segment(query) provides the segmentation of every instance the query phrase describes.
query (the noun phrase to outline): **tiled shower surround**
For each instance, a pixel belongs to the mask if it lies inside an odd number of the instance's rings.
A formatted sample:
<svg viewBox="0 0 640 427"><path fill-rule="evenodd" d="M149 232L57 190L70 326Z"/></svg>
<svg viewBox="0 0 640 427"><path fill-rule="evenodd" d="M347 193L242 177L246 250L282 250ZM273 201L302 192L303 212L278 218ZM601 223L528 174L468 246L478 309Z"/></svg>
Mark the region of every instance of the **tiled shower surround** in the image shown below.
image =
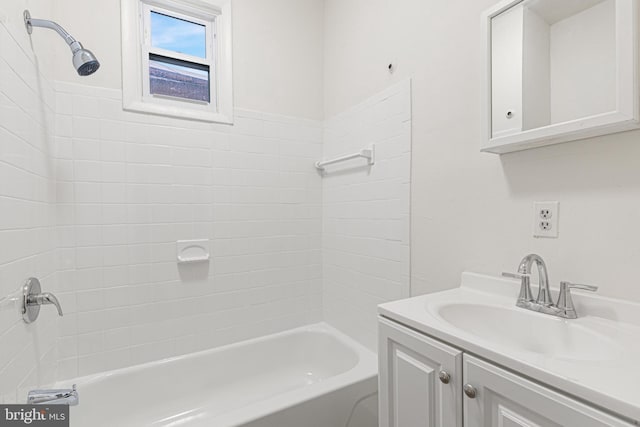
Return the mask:
<svg viewBox="0 0 640 427"><path fill-rule="evenodd" d="M55 257L55 192L52 148L53 122L55 118L55 94L53 86L39 73L32 53L26 49L26 43L23 38L19 44L0 18L0 350L0 402L13 402L19 396L23 401L27 387L54 380L56 373L56 323L49 306L43 309L43 316L52 316L46 321L27 326L21 319L18 301L20 288L29 276L38 276L46 290L57 293Z"/></svg>
<svg viewBox="0 0 640 427"><path fill-rule="evenodd" d="M323 307L325 320L339 328L375 351L377 343L377 305L387 301L410 297L410 230L411 86L410 81L405 81L391 87L348 110L326 121L323 146L325 158L348 152L357 152L369 144L375 144L376 162L372 168L362 167L362 161L333 167L323 182Z"/></svg>
<svg viewBox="0 0 640 427"><path fill-rule="evenodd" d="M311 164L322 154L322 123L237 110L233 127L123 112L119 91L58 83L57 89L56 158L58 265L62 304L70 314L60 320L59 377L81 375L184 354L321 320L321 180ZM212 262L188 265L176 264L176 240L210 239Z"/></svg>
<svg viewBox="0 0 640 427"><path fill-rule="evenodd" d="M23 402L28 389L58 380L104 371L214 347L323 320L328 321L370 346L373 324L367 326L378 303L408 293L408 187L410 128L409 85L402 84L327 122L236 109L233 127L122 111L121 91L52 81L41 69L20 23L0 22L0 349L0 402ZM359 150L373 142L378 144L378 163L369 173L322 175L313 167L315 160ZM26 326L19 314L20 287L30 275L41 278L44 290L58 295L65 317L58 317L53 306L44 306L37 322ZM210 239L211 262L184 266L176 264L176 240Z"/></svg>

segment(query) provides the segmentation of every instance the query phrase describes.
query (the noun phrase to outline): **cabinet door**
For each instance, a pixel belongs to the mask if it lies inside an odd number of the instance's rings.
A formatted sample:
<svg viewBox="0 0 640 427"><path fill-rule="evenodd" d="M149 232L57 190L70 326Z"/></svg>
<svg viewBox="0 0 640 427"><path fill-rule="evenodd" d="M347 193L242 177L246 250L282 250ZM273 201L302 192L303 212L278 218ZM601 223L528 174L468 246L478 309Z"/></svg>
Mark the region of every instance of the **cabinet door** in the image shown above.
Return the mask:
<svg viewBox="0 0 640 427"><path fill-rule="evenodd" d="M379 318L379 399L380 427L462 427L462 353L458 350L384 318ZM440 372L448 374L449 379L440 380Z"/></svg>
<svg viewBox="0 0 640 427"><path fill-rule="evenodd" d="M464 384L473 386L476 392L475 397L464 396L464 413L465 427L631 427L632 425L587 405L479 359L464 354Z"/></svg>

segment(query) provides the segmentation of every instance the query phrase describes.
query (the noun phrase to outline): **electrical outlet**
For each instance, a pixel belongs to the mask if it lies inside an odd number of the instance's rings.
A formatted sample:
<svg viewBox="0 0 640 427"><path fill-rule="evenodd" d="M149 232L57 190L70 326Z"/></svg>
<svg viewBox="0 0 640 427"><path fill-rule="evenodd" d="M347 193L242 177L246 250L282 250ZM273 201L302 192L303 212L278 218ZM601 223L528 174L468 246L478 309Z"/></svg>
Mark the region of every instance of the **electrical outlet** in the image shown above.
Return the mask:
<svg viewBox="0 0 640 427"><path fill-rule="evenodd" d="M541 218L546 220L552 218L553 214L551 209L548 209L544 208L539 210L539 214Z"/></svg>
<svg viewBox="0 0 640 427"><path fill-rule="evenodd" d="M558 236L559 202L534 202L534 220L533 224L534 228L533 233L534 237L545 238L557 238Z"/></svg>
<svg viewBox="0 0 640 427"><path fill-rule="evenodd" d="M544 231L548 231L552 229L552 225L551 225L550 221L540 221L539 226L540 229Z"/></svg>

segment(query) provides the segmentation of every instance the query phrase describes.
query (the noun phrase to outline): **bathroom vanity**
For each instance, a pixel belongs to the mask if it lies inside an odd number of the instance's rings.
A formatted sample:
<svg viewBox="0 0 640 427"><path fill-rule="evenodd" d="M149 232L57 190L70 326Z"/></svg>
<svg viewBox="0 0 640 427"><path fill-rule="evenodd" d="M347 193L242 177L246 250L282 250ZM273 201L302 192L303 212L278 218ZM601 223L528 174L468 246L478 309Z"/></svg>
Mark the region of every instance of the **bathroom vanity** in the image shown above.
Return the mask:
<svg viewBox="0 0 640 427"><path fill-rule="evenodd" d="M379 305L379 359L380 427L438 426L443 427L535 426L592 427L640 425L640 366L640 305L576 292L573 296L578 319L566 319L517 307L519 281L464 272L460 288Z"/></svg>

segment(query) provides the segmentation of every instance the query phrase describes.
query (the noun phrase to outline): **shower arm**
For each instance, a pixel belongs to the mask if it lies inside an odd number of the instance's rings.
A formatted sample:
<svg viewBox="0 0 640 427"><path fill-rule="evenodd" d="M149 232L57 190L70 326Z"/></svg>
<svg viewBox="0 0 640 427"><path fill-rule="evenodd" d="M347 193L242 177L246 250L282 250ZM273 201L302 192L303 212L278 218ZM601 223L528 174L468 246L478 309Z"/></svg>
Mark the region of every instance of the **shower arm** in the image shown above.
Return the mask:
<svg viewBox="0 0 640 427"><path fill-rule="evenodd" d="M54 31L63 38L70 48L72 55L72 63L77 72L81 76L87 76L93 74L100 68L100 64L95 55L90 50L86 49L60 25L55 22L48 20L36 19L32 19L28 9L23 12L24 23L27 33L31 35L34 27L40 27L50 29Z"/></svg>
<svg viewBox="0 0 640 427"><path fill-rule="evenodd" d="M46 28L56 31L65 41L69 46L73 54L82 47L78 41L72 36L61 26L55 22L48 20L36 19L32 19L28 11L25 11L24 18L25 24L27 28L28 33L31 34L33 27L37 27Z"/></svg>

